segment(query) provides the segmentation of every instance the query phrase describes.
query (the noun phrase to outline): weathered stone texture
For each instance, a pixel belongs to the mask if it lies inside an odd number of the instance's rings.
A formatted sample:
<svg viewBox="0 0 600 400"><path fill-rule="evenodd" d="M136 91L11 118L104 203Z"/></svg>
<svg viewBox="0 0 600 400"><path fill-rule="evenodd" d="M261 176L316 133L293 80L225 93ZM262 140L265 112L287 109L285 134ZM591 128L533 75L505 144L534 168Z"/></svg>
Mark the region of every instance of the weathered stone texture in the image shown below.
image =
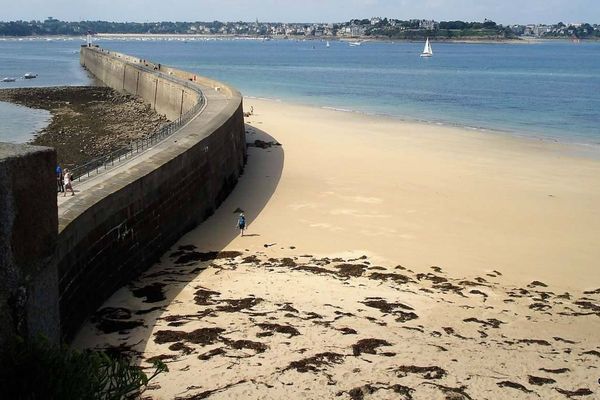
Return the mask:
<svg viewBox="0 0 600 400"><path fill-rule="evenodd" d="M53 259L57 238L57 212L55 171L56 165L56 154L53 149L35 146L0 143L0 322L0 343L14 333L25 337L42 334L52 340L57 340L59 331L57 277L56 264Z"/></svg>

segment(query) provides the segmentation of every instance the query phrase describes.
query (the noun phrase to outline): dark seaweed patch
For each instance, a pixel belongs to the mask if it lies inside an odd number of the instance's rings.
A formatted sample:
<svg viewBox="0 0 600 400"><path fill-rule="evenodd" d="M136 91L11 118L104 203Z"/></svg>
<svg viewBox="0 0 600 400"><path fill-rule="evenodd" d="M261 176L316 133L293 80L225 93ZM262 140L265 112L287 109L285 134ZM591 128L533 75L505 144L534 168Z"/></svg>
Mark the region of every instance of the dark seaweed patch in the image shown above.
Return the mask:
<svg viewBox="0 0 600 400"><path fill-rule="evenodd" d="M577 342L570 340L559 337L554 337L552 338L556 341L563 342L569 344L576 344Z"/></svg>
<svg viewBox="0 0 600 400"><path fill-rule="evenodd" d="M501 324L504 324L504 322L493 318L485 320L480 320L476 318L471 317L463 320L465 322L471 322L478 323L484 326L494 328L499 328Z"/></svg>
<svg viewBox="0 0 600 400"><path fill-rule="evenodd" d="M278 333L287 334L291 337L300 335L300 332L295 328L291 326L268 323L261 323L256 325L263 330L273 333L274 332Z"/></svg>
<svg viewBox="0 0 600 400"><path fill-rule="evenodd" d="M152 364L156 362L157 361L161 361L172 360L176 358L177 356L178 355L168 354L164 354L162 355L154 356L147 359L145 361Z"/></svg>
<svg viewBox="0 0 600 400"><path fill-rule="evenodd" d="M542 303L531 303L533 304L529 305L529 308L536 311L546 311L552 308L550 305Z"/></svg>
<svg viewBox="0 0 600 400"><path fill-rule="evenodd" d="M547 284L544 283L539 281L533 281L527 286L530 287L547 287Z"/></svg>
<svg viewBox="0 0 600 400"><path fill-rule="evenodd" d="M520 343L524 343L528 345L532 344L544 346L548 346L552 345L547 341L545 340L535 339L521 339L517 341Z"/></svg>
<svg viewBox="0 0 600 400"><path fill-rule="evenodd" d="M132 290L133 296L140 298L145 298L144 303L153 303L165 300L166 298L162 290L166 285L162 283L156 282L151 284L144 287Z"/></svg>
<svg viewBox="0 0 600 400"><path fill-rule="evenodd" d="M291 258L286 258L288 257L281 259L281 266L287 267L291 268L296 267L297 263Z"/></svg>
<svg viewBox="0 0 600 400"><path fill-rule="evenodd" d="M407 374L416 374L421 375L424 379L428 379L435 380L443 378L447 373L445 370L437 366L433 366L423 367L411 365L409 366L401 366L394 370L398 373L398 377L404 377L409 375Z"/></svg>
<svg viewBox="0 0 600 400"><path fill-rule="evenodd" d="M195 295L194 300L196 304L206 306L204 305L208 305L215 304L211 301L211 297L220 295L220 293L215 291L211 291L203 288L199 288L195 293Z"/></svg>
<svg viewBox="0 0 600 400"><path fill-rule="evenodd" d="M205 361L208 360L213 357L219 355L224 354L227 352L222 348L217 348L212 350L211 350L198 356L198 359Z"/></svg>
<svg viewBox="0 0 600 400"><path fill-rule="evenodd" d="M228 251L218 252L214 251L208 252L201 252L191 251L189 252L184 252L180 254L175 253L170 256L172 256L175 254L179 257L173 262L176 264L186 264L192 262L204 262L213 260L217 259L234 258L242 255L242 253L237 251Z"/></svg>
<svg viewBox="0 0 600 400"><path fill-rule="evenodd" d="M248 349L254 350L257 353L261 353L265 352L268 348L268 346L260 342L256 342L248 340L225 340L225 343L229 346L237 350Z"/></svg>
<svg viewBox="0 0 600 400"><path fill-rule="evenodd" d="M416 277L419 281L424 280L428 280L436 284L440 284L443 283L448 282L448 279L431 273L423 274L425 273L420 273L416 275Z"/></svg>
<svg viewBox="0 0 600 400"><path fill-rule="evenodd" d="M376 349L383 346L391 346L390 342L380 339L369 338L367 339L363 339L359 340L356 344L352 345L353 355L358 356L364 353L367 354L376 354Z"/></svg>
<svg viewBox="0 0 600 400"><path fill-rule="evenodd" d="M600 357L600 352L596 350L589 350L591 351L586 351L581 354L584 355L593 355L597 357Z"/></svg>
<svg viewBox="0 0 600 400"><path fill-rule="evenodd" d="M565 390L560 388L556 388L556 392L557 391L562 394L569 398L575 397L578 396L588 396L593 394L593 393L590 389L586 388L581 388L574 391Z"/></svg>
<svg viewBox="0 0 600 400"><path fill-rule="evenodd" d="M374 280L388 281L389 280L393 281L398 284L405 284L409 282L413 282L413 280L407 276L402 274L394 273L380 273L376 272L372 273L368 276L369 279Z"/></svg>
<svg viewBox="0 0 600 400"><path fill-rule="evenodd" d="M484 297L484 302L487 299L488 295L480 290L474 289L469 292L469 293L479 295Z"/></svg>
<svg viewBox="0 0 600 400"><path fill-rule="evenodd" d="M193 350L192 348L187 346L182 342L177 342L169 346L169 350L174 351L181 351L185 354L190 354Z"/></svg>
<svg viewBox="0 0 600 400"><path fill-rule="evenodd" d="M390 390L395 393L403 396L402 400L411 400L414 389L402 385L396 384L389 386L376 386L371 384L367 384L362 386L351 389L348 394L352 400L363 400L366 396L374 393L380 390Z"/></svg>
<svg viewBox="0 0 600 400"><path fill-rule="evenodd" d="M529 375L528 377L528 381L530 384L540 386L548 384L556 383L555 379L550 378L540 377Z"/></svg>
<svg viewBox="0 0 600 400"><path fill-rule="evenodd" d="M339 269L338 274L343 277L358 277L362 276L365 270L366 266L359 264L339 264L334 267Z"/></svg>
<svg viewBox="0 0 600 400"><path fill-rule="evenodd" d="M372 298L362 302L361 303L369 307L378 309L384 313L392 313L398 309L408 310L409 311L413 311L414 309L407 305L400 303L390 303L383 299L379 298Z"/></svg>
<svg viewBox="0 0 600 400"><path fill-rule="evenodd" d="M529 389L528 389L523 385L519 383L508 381L500 381L502 382L497 382L497 386L504 388L505 387L516 389L526 393L533 393L533 391Z"/></svg>
<svg viewBox="0 0 600 400"><path fill-rule="evenodd" d="M584 291L583 293L587 295L600 294L600 288L594 290Z"/></svg>
<svg viewBox="0 0 600 400"><path fill-rule="evenodd" d="M218 311L226 312L230 313L235 312L239 312L243 310L250 309L264 300L260 298L251 297L240 299L231 299L219 300L226 305L220 305L215 309Z"/></svg>
<svg viewBox="0 0 600 400"><path fill-rule="evenodd" d="M568 368L549 369L545 368L540 368L539 370L544 372L556 374L562 374L570 371L570 369Z"/></svg>
<svg viewBox="0 0 600 400"><path fill-rule="evenodd" d="M446 395L446 400L473 400L471 396L466 392L466 385L458 388L450 387L439 384L432 382L425 382L425 383L436 387L442 391Z"/></svg>
<svg viewBox="0 0 600 400"><path fill-rule="evenodd" d="M246 380L241 380L235 383L229 384L223 387L198 393L194 395L186 397L175 397L175 400L202 400L208 398L214 394L225 391L233 387L247 382Z"/></svg>
<svg viewBox="0 0 600 400"><path fill-rule="evenodd" d="M280 311L284 311L294 313L298 313L299 311L293 307L292 308L291 303L286 303L282 305L281 306Z"/></svg>
<svg viewBox="0 0 600 400"><path fill-rule="evenodd" d="M338 364L342 363L345 356L337 353L327 352L323 353L319 353L314 356L310 357L297 361L291 362L285 370L293 369L301 373L312 372L318 372L322 370L321 367L326 366L331 366L334 364Z"/></svg>
<svg viewBox="0 0 600 400"><path fill-rule="evenodd" d="M117 332L125 332L143 325L143 321L131 320L130 319L132 315L130 310L123 308L104 307L100 309L91 317L91 321L96 324L96 328L106 334Z"/></svg>
<svg viewBox="0 0 600 400"><path fill-rule="evenodd" d="M600 306L593 303L589 301L577 301L573 303L583 309L590 310L596 313L600 313Z"/></svg>
<svg viewBox="0 0 600 400"><path fill-rule="evenodd" d="M225 331L223 328L202 328L190 332L166 330L158 331L155 335L154 341L159 344L177 342L186 341L191 343L205 345L212 344L218 341L221 333Z"/></svg>

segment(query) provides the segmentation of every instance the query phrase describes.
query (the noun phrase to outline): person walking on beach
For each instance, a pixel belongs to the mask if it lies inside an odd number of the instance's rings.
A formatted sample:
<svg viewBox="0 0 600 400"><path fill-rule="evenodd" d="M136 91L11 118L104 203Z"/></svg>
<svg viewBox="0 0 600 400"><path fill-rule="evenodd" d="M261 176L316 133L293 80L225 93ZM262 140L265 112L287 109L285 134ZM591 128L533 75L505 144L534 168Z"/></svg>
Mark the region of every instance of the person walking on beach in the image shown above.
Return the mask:
<svg viewBox="0 0 600 400"><path fill-rule="evenodd" d="M62 192L64 192L64 180L63 171L59 164L56 168L56 169L57 189L59 193Z"/></svg>
<svg viewBox="0 0 600 400"><path fill-rule="evenodd" d="M64 193L63 197L65 197L68 189L69 190L70 190L73 196L75 195L74 191L72 187L72 176L71 172L67 169L65 169L64 174Z"/></svg>
<svg viewBox="0 0 600 400"><path fill-rule="evenodd" d="M237 226L240 230L242 238L244 235L244 231L246 228L246 221L244 213L240 213L237 224Z"/></svg>

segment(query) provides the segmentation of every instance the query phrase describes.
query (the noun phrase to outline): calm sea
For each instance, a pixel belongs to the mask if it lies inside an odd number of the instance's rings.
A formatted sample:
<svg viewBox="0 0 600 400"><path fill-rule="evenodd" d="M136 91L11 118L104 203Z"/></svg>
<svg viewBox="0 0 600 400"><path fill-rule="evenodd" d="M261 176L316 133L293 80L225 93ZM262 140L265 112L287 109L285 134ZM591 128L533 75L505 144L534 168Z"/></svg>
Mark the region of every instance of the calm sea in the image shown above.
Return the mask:
<svg viewBox="0 0 600 400"><path fill-rule="evenodd" d="M390 115L405 119L470 127L600 146L600 43L549 42L526 44L477 44L433 43L434 57L427 59L418 57L424 44L368 42L354 48L343 42L331 41L329 47L322 41L271 40L97 40L101 46L186 69L227 82L240 89L245 96L263 97L374 114ZM90 80L78 65L78 40L64 41L50 40L0 40L0 76L19 76L27 72L39 73L39 78L32 81L18 81L13 84L0 83L0 87L39 85L86 84Z"/></svg>

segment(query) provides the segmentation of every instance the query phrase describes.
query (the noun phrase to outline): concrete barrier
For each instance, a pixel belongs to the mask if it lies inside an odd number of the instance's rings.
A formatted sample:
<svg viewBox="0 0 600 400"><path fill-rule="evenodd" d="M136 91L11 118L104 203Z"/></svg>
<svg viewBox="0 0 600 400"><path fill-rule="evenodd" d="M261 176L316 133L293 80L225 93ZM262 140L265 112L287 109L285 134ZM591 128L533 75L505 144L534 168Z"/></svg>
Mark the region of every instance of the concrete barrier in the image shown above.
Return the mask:
<svg viewBox="0 0 600 400"><path fill-rule="evenodd" d="M59 231L56 258L58 267L60 318L62 338L71 338L88 315L96 310L106 298L150 266L181 236L211 215L233 188L246 163L246 148L241 95L238 91L224 84L191 73L152 63L134 57L97 48L81 47L81 64L111 88L139 96L170 119L175 119L192 107L204 93L206 105L202 112L176 133L140 156L121 166L87 181L78 194L59 206ZM221 91L214 91L215 86L222 87Z"/></svg>

